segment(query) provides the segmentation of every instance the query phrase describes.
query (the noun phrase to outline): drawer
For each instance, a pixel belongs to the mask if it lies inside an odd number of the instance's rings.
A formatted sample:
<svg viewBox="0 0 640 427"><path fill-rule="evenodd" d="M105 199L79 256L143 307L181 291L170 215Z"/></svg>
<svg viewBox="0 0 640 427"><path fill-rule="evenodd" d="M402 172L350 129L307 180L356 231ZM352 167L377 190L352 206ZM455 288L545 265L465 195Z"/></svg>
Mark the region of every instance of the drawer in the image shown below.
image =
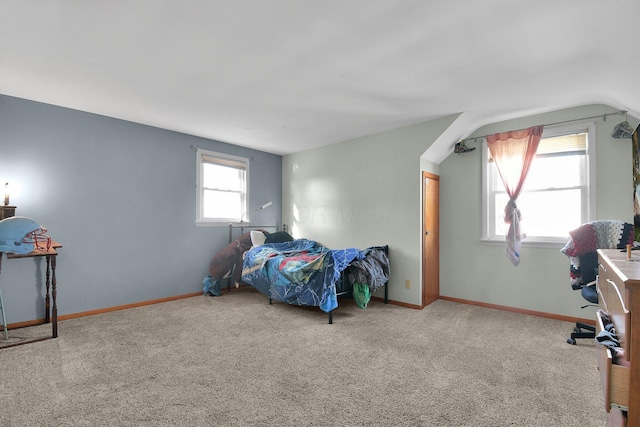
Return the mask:
<svg viewBox="0 0 640 427"><path fill-rule="evenodd" d="M625 366L614 364L611 352L607 347L597 344L596 346L598 365L606 412L610 412L612 408L628 409L629 399L630 369ZM603 322L599 314L596 320L596 334L601 332L604 328Z"/></svg>
<svg viewBox="0 0 640 427"><path fill-rule="evenodd" d="M608 314L616 329L616 333L621 345L625 350L625 357L628 362L631 353L630 344L630 337L632 336L630 311L626 309L625 301L622 294L625 290L624 286L618 283L616 277L599 270L599 274L597 280L597 289L600 308Z"/></svg>
<svg viewBox="0 0 640 427"><path fill-rule="evenodd" d="M598 291L599 305L605 312L609 312L607 301L608 297L608 292L606 289L606 280L615 280L615 276L608 271L607 266L600 263L598 267L598 273L596 278Z"/></svg>

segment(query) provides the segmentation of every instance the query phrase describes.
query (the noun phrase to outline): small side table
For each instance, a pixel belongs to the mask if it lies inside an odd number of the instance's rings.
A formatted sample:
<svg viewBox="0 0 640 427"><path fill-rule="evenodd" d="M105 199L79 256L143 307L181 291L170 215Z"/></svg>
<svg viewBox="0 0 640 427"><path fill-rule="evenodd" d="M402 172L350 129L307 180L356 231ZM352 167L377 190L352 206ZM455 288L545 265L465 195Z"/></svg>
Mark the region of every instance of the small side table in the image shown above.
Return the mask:
<svg viewBox="0 0 640 427"><path fill-rule="evenodd" d="M49 339L53 338L57 338L58 334L57 315L57 284L56 273L57 249L62 248L61 244L55 241L51 241L51 246L47 249L35 249L31 253L23 254L7 253L7 259L31 258L44 256L46 260L45 286L46 290L45 301L45 316L44 321L37 324L52 323L52 335L0 346L0 348L6 348ZM0 273L1 271L2 253L0 253Z"/></svg>
<svg viewBox="0 0 640 427"><path fill-rule="evenodd" d="M0 205L0 220L15 216L16 206L2 205Z"/></svg>

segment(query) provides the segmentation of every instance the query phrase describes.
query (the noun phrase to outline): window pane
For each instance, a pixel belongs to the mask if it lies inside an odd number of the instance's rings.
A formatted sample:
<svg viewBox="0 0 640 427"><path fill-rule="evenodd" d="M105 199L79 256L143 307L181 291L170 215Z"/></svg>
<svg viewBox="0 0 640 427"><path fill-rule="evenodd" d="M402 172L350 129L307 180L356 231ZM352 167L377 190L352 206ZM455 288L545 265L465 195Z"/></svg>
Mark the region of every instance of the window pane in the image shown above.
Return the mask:
<svg viewBox="0 0 640 427"><path fill-rule="evenodd" d="M582 198L580 189L548 191L522 193L517 202L522 214L521 231L530 237L567 237L569 231L579 227L582 222L581 215ZM496 197L495 207L496 217L495 227L496 235L506 236L508 225L504 223L504 208L509 199L506 193L498 193Z"/></svg>
<svg viewBox="0 0 640 427"><path fill-rule="evenodd" d="M582 185L582 180L581 167L585 160L585 155L574 155L570 156L544 157L536 157L532 163L522 191L529 191L538 189L575 187Z"/></svg>
<svg viewBox="0 0 640 427"><path fill-rule="evenodd" d="M228 192L209 190L205 190L203 196L203 216L206 218L214 218L239 219L242 214L241 199L241 194L234 192Z"/></svg>
<svg viewBox="0 0 640 427"><path fill-rule="evenodd" d="M227 167L209 163L203 163L203 184L205 188L213 188L221 190L241 191L243 187L244 177L244 171L234 168Z"/></svg>

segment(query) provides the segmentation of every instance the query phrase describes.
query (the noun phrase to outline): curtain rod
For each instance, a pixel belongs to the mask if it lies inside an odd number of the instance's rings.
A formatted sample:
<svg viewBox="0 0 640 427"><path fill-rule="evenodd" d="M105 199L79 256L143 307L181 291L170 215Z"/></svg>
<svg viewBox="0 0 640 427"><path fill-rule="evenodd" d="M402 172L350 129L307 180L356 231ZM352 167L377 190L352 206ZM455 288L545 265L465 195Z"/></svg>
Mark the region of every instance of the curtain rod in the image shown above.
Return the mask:
<svg viewBox="0 0 640 427"><path fill-rule="evenodd" d="M599 115L567 120L545 124L542 126L551 126L569 123L581 121L591 119L602 118L605 122L607 116L611 116L625 114L629 112L626 110L620 110L614 113L607 113ZM475 141L479 139L483 139L493 134L488 134L481 136L464 138L459 142L463 142L471 140ZM523 128L518 130L524 130ZM509 130L504 132L510 132ZM497 133L502 133L501 131Z"/></svg>

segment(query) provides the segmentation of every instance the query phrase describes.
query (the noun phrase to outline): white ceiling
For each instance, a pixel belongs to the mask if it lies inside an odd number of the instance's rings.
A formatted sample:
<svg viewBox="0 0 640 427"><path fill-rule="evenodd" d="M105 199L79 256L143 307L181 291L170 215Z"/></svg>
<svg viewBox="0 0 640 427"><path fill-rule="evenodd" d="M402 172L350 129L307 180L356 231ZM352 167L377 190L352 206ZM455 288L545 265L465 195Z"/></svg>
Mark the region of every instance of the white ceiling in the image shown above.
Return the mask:
<svg viewBox="0 0 640 427"><path fill-rule="evenodd" d="M437 143L436 163L451 152L454 143L484 124L583 104L604 103L640 116L640 2L636 0L271 0L119 0L88 1L66 0L21 1L0 0L0 93L150 125L278 154L286 154L355 138L451 114L463 114Z"/></svg>

